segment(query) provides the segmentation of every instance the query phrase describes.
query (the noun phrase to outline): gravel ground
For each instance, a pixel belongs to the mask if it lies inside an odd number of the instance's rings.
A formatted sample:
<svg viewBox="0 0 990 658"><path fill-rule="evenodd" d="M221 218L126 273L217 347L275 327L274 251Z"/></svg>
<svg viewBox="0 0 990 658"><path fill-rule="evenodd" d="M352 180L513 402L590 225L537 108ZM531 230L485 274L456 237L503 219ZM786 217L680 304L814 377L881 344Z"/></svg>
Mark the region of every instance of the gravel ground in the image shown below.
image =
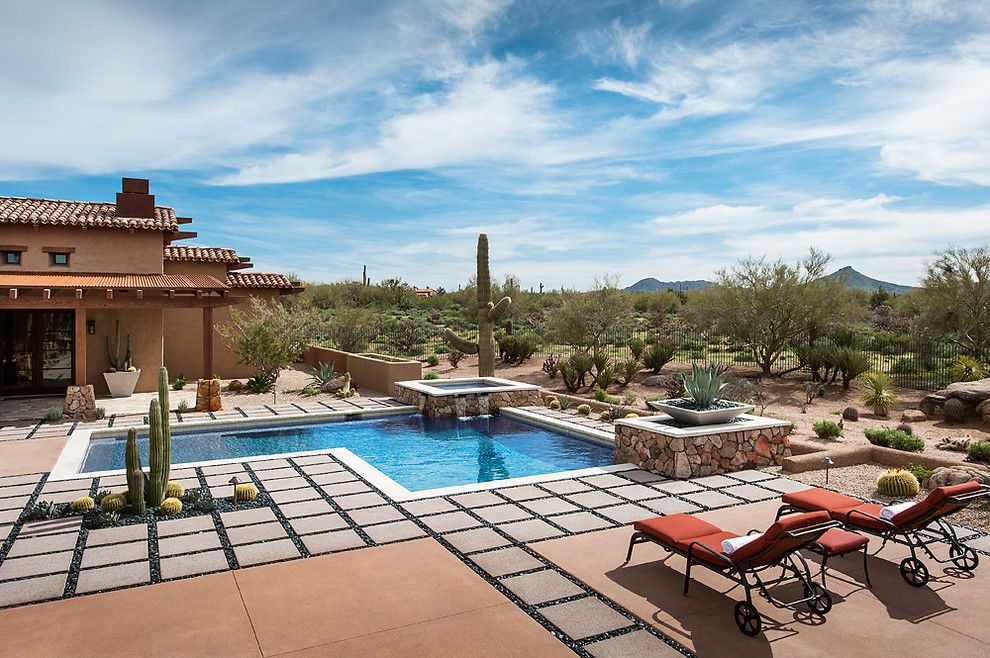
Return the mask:
<svg viewBox="0 0 990 658"><path fill-rule="evenodd" d="M868 499L880 503L887 503L894 500L879 493L876 488L876 478L890 467L873 462L860 465L830 469L828 487L849 495ZM986 532L990 532L990 503L985 500L975 503L953 515L951 519L953 524L966 526ZM825 470L816 470L796 474L786 473L787 477L817 486L825 486ZM914 500L923 499L928 493L924 488ZM770 472L779 472L781 469L766 469Z"/></svg>

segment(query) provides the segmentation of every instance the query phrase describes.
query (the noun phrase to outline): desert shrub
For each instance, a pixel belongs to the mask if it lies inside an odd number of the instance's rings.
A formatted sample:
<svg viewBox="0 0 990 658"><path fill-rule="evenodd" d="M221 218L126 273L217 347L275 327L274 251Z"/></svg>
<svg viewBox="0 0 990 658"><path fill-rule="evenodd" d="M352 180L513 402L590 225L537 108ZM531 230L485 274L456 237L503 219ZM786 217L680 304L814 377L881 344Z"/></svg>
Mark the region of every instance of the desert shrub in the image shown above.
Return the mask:
<svg viewBox="0 0 990 658"><path fill-rule="evenodd" d="M831 362L841 375L843 388L849 388L852 381L870 369L871 363L869 356L862 351L849 347L838 347L832 351L830 358Z"/></svg>
<svg viewBox="0 0 990 658"><path fill-rule="evenodd" d="M542 366L542 370L552 379L555 379L559 371L559 355L551 353L546 358Z"/></svg>
<svg viewBox="0 0 990 658"><path fill-rule="evenodd" d="M435 353L431 353L426 360L427 364L432 367L439 365L440 360L440 356Z"/></svg>
<svg viewBox="0 0 990 658"><path fill-rule="evenodd" d="M172 385L172 389L178 391L183 390L187 383L187 379L181 374L177 376Z"/></svg>
<svg viewBox="0 0 990 658"><path fill-rule="evenodd" d="M228 391L233 392L241 391L244 387L244 383L239 380L232 380L228 385Z"/></svg>
<svg viewBox="0 0 990 658"><path fill-rule="evenodd" d="M57 407L50 407L45 414L44 421L52 423L58 423L62 418L63 412L61 408Z"/></svg>
<svg viewBox="0 0 990 658"><path fill-rule="evenodd" d="M597 388L594 393L594 399L597 401L616 405L622 402L621 398L617 396L608 394L605 389Z"/></svg>
<svg viewBox="0 0 990 658"><path fill-rule="evenodd" d="M840 348L850 348L855 349L859 348L861 341L859 336L853 328L845 326L839 326L832 329L829 335L833 344Z"/></svg>
<svg viewBox="0 0 990 658"><path fill-rule="evenodd" d="M659 373L663 367L673 359L676 352L676 347L673 342L666 340L658 340L648 346L643 353L642 360L645 367L649 369L655 374Z"/></svg>
<svg viewBox="0 0 990 658"><path fill-rule="evenodd" d="M924 441L920 438L905 433L905 432L889 428L881 428L879 429L867 428L864 433L868 441L873 444L878 446L891 448L904 451L919 452L924 450Z"/></svg>
<svg viewBox="0 0 990 658"><path fill-rule="evenodd" d="M890 410L899 398L893 391L889 377L882 373L871 373L863 378L863 390L862 399L865 404L873 408L875 413L880 416L887 416Z"/></svg>
<svg viewBox="0 0 990 658"><path fill-rule="evenodd" d="M913 357L899 357L891 367L890 371L892 374L904 377L915 376L921 373L923 369L921 367Z"/></svg>
<svg viewBox="0 0 990 658"><path fill-rule="evenodd" d="M990 462L990 441L979 441L971 443L967 449L967 455L970 460L981 462Z"/></svg>
<svg viewBox="0 0 990 658"><path fill-rule="evenodd" d="M266 393L271 391L274 386L274 380L261 373L258 373L247 379L247 380L244 386L247 390L253 393Z"/></svg>
<svg viewBox="0 0 990 658"><path fill-rule="evenodd" d="M621 380L622 386L627 386L632 383L635 377L638 373L640 369L640 363L633 357L617 363L617 368L621 376Z"/></svg>
<svg viewBox="0 0 990 658"><path fill-rule="evenodd" d="M366 351L370 343L378 335L378 324L376 316L365 309L344 307L336 310L330 318L329 337L332 345L342 351L357 353Z"/></svg>
<svg viewBox="0 0 990 658"><path fill-rule="evenodd" d="M439 379L440 377L439 373L433 372L429 372L424 375L423 379L426 380L432 380Z"/></svg>
<svg viewBox="0 0 990 658"><path fill-rule="evenodd" d="M190 408L188 402L185 400L180 400L177 406L176 411L181 414L189 412Z"/></svg>
<svg viewBox="0 0 990 658"><path fill-rule="evenodd" d="M952 378L954 382L966 382L979 380L987 376L985 367L976 359L970 356L960 354L953 366L952 373Z"/></svg>
<svg viewBox="0 0 990 658"><path fill-rule="evenodd" d="M423 338L423 329L417 321L409 317L405 317L393 322L389 328L389 333L396 348L400 354L407 355L411 355L418 352Z"/></svg>
<svg viewBox="0 0 990 658"><path fill-rule="evenodd" d="M451 367L456 370L460 361L466 356L464 352L456 348L451 348L449 352L446 353L446 358Z"/></svg>
<svg viewBox="0 0 990 658"><path fill-rule="evenodd" d="M910 463L903 467L903 470L910 472L916 477L919 482L922 482L932 475L933 471L923 466Z"/></svg>
<svg viewBox="0 0 990 658"><path fill-rule="evenodd" d="M639 337L634 337L627 342L627 346L630 350L632 356L635 360L640 361L646 346L645 341Z"/></svg>
<svg viewBox="0 0 990 658"><path fill-rule="evenodd" d="M813 424L813 430L819 438L826 439L833 439L843 436L843 429L836 422L826 420L824 421L820 421Z"/></svg>
<svg viewBox="0 0 990 658"><path fill-rule="evenodd" d="M509 364L517 364L522 363L527 360L540 348L541 344L537 336L531 332L520 332L520 333L502 336L498 341L498 346L502 361Z"/></svg>
<svg viewBox="0 0 990 658"><path fill-rule="evenodd" d="M269 381L275 382L281 371L291 365L300 355L318 331L320 321L315 311L298 306L286 306L276 303L270 303L255 297L249 297L247 308L242 310L235 306L229 309L229 322L219 326L219 332L237 356L241 363L253 366Z"/></svg>

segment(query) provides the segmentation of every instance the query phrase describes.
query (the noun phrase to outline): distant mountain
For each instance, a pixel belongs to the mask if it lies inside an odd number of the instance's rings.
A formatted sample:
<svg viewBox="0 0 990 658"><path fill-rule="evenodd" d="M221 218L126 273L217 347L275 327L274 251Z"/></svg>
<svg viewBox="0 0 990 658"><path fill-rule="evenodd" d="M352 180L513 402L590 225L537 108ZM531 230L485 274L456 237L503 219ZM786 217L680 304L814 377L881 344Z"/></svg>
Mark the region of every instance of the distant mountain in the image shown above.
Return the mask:
<svg viewBox="0 0 990 658"><path fill-rule="evenodd" d="M625 288L625 291L632 292L647 292L664 291L670 289L676 291L688 291L703 288L712 284L710 282L702 280L687 280L666 282L651 278L645 278Z"/></svg>
<svg viewBox="0 0 990 658"><path fill-rule="evenodd" d="M886 291L893 294L903 294L909 292L914 287L874 279L859 272L850 266L846 266L835 272L824 277L830 279L845 278L847 288L860 289L873 293L881 287Z"/></svg>

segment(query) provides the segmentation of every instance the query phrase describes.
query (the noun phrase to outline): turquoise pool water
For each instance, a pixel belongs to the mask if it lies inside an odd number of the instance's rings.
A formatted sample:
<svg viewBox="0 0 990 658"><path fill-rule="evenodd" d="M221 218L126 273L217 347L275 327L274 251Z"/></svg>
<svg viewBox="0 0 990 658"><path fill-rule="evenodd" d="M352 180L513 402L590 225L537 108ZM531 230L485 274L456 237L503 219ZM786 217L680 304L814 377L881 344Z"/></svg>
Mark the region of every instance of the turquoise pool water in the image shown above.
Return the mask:
<svg viewBox="0 0 990 658"><path fill-rule="evenodd" d="M417 413L358 420L266 428L262 427L192 433L172 432L171 461L176 464L221 459L339 448L347 448L410 491L414 491L609 465L613 463L612 446L573 437L502 415L467 418L430 418ZM123 469L125 444L123 438L94 438L91 442L80 473ZM145 436L138 438L143 464L147 464L148 440Z"/></svg>

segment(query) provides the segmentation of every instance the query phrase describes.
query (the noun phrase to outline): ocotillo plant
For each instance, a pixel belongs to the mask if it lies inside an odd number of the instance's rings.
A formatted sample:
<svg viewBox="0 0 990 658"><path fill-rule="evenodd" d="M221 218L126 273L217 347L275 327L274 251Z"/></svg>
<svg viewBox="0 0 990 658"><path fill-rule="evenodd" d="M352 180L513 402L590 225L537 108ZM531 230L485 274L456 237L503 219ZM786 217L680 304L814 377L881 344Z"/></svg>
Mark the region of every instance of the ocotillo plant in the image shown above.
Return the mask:
<svg viewBox="0 0 990 658"><path fill-rule="evenodd" d="M145 476L142 470L137 442L137 428L130 428L127 433L126 452L125 452L127 487L132 510L136 514L143 514L145 510Z"/></svg>
<svg viewBox="0 0 990 658"><path fill-rule="evenodd" d="M470 342L458 336L449 328L444 330L444 336L451 346L465 353L479 355L479 376L494 376L494 338L493 325L507 312L511 305L511 299L505 296L495 305L492 299L492 290L489 266L488 243L487 235L483 233L479 235L477 250L477 275L476 279L478 315L478 342Z"/></svg>
<svg viewBox="0 0 990 658"><path fill-rule="evenodd" d="M170 472L170 437L168 383L168 374L166 368L162 367L159 372L159 383L158 398L151 401L149 411L149 432L150 436L149 453L149 465L150 469L146 496L147 504L153 507L159 506L164 497Z"/></svg>

